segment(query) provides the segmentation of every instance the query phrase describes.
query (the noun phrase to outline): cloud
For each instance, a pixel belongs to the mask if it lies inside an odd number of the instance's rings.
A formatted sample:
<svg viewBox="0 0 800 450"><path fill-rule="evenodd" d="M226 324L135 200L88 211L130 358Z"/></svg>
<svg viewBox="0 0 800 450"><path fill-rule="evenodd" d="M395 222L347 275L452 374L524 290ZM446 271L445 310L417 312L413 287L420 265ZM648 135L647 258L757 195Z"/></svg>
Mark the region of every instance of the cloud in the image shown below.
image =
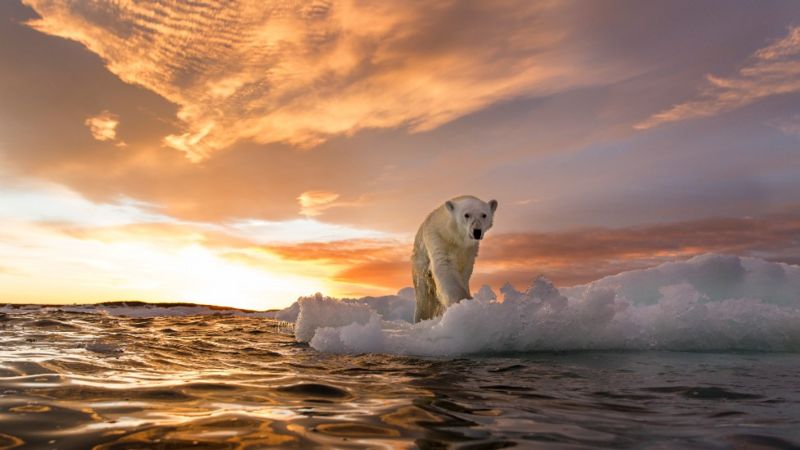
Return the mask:
<svg viewBox="0 0 800 450"><path fill-rule="evenodd" d="M800 92L800 27L792 27L785 37L755 52L747 63L734 76L727 78L718 77L711 74L707 75L707 85L701 91L697 99L677 104L636 124L634 128L643 130L655 127L666 123L711 116L745 106L770 96Z"/></svg>
<svg viewBox="0 0 800 450"><path fill-rule="evenodd" d="M0 185L0 220L20 220L28 222L73 224L83 227L101 227L146 222L174 222L174 219L161 213L154 205L120 196L107 203L93 203L76 192L58 184L34 179L16 177L0 170L3 179Z"/></svg>
<svg viewBox="0 0 800 450"><path fill-rule="evenodd" d="M125 82L145 87L178 105L178 132L164 137L163 144L183 152L191 161L199 162L243 139L261 143L283 142L302 147L313 147L333 136L349 135L363 129L405 127L413 131L426 131L500 100L522 95L545 95L560 90L610 81L610 69L593 61L591 71L575 70L590 58L564 43L569 34L561 1L531 2L524 0L497 2L402 2L362 4L349 0L325 2L249 0L235 3L213 1L188 4L178 0L139 2L72 2L64 0L24 0L41 16L28 24L45 33L80 42L103 59L108 69Z"/></svg>
<svg viewBox="0 0 800 450"><path fill-rule="evenodd" d="M354 239L388 239L394 237L391 234L375 230L354 227L329 223L309 218L280 221L269 221L250 219L227 222L222 226L226 233L244 238L259 244L292 243L312 241L317 242L325 242L342 241Z"/></svg>
<svg viewBox="0 0 800 450"><path fill-rule="evenodd" d="M324 211L332 208L349 207L357 207L366 204L366 196L363 195L352 201L339 201L340 194L328 191L307 191L300 194L297 199L301 207L300 214L308 218L321 215Z"/></svg>
<svg viewBox="0 0 800 450"><path fill-rule="evenodd" d="M363 295L364 291L377 294L388 291L393 291L410 283L410 262L411 246L407 241L396 239L357 239L333 242L309 242L290 245L273 245L264 247L270 252L290 261L308 261L333 267L335 272L331 275L332 280L352 286L352 295Z"/></svg>
<svg viewBox="0 0 800 450"><path fill-rule="evenodd" d="M800 137L800 113L799 115L795 115L788 118L781 118L769 121L769 125L774 127L778 129L786 135L792 136L792 135Z"/></svg>
<svg viewBox="0 0 800 450"><path fill-rule="evenodd" d="M308 217L320 215L322 211L335 205L335 200L339 199L339 194L326 191L307 191L300 194L297 199L301 207L300 213Z"/></svg>
<svg viewBox="0 0 800 450"><path fill-rule="evenodd" d="M95 139L99 141L115 141L117 138L117 133L116 129L119 124L118 116L107 111L104 111L97 115L89 117L84 122ZM117 145L124 145L124 143L120 141Z"/></svg>
<svg viewBox="0 0 800 450"><path fill-rule="evenodd" d="M37 12L14 1L3 5L17 14L0 33L12 45L1 48L0 59L13 70L1 71L4 120L0 120L3 157L16 172L64 184L97 203L112 204L121 196L143 201L180 220L225 222L254 219L278 223L301 218L297 196L317 189L341 195L333 203L356 201L367 194L368 206L323 208L314 218L362 229L413 233L422 217L446 198L463 193L495 197L508 206L496 231L639 223L657 216L675 220L741 213L760 214L791 201L797 183L791 173L792 139L774 138L777 131L762 126L767 119L795 114L788 101L771 101L737 114L726 115L717 127L638 134L630 125L681 98L687 80L701 80L702 73L731 74L757 49L770 43L764 36L781 37L794 19L789 7L741 5L720 12L671 4L636 3L620 8L575 4L563 9L558 2L527 2L518 16L511 2L396 3L376 23L406 11L408 16L394 32L352 50L359 55L396 54L395 59L364 57L363 70L303 84L296 97L277 98L275 111L248 109L267 97L236 93L217 101L207 100L202 85L214 70L221 77L247 72L267 78L256 53L235 58L224 53L247 44L246 19L235 17L238 1L219 11L233 43L219 46L220 62L208 50L218 37L214 22L189 14L200 5L214 6L214 2L191 2L179 13L171 2L72 2L67 6L56 0L36 3ZM473 96L471 80L479 87L520 75L519 68L536 64L568 70L562 80L543 79L508 95L533 95L501 102L429 132L409 134L405 128L370 129L330 139L310 152L282 144L256 145L247 138L197 165L183 157L220 133L235 133L246 120L264 120L304 97L332 114L331 101L345 113L356 85L371 89L365 107L406 107L424 116L435 103L415 102L426 88L408 89L408 98L397 95L398 85L372 85L394 73L445 79L442 101L458 106L448 83L455 79L460 95ZM125 152L93 139L82 122L106 108L121 117L116 136L129 144ZM300 47L283 46L279 57L322 62L331 46L306 42ZM181 122L177 114L192 107L220 119L212 129L200 126L201 121ZM149 77L146 81L176 100L168 100L132 78L125 84L115 73L134 73L138 62ZM51 24L56 35L83 29L71 42L24 26L30 18ZM608 65L624 63L630 69L619 83L608 83ZM104 58L83 46L111 46L114 32L124 44ZM329 40L342 47L368 28L336 34ZM342 20L346 11L335 2L320 24ZM185 34L151 44L147 40L185 25ZM145 16L129 18L120 9L139 6ZM160 146L170 134L185 153ZM276 95L289 81L275 82L265 96ZM449 70L448 57L462 65L457 73ZM232 85L222 85L211 90L225 96ZM146 9L164 13L162 18L148 18ZM127 54L132 67L117 67ZM142 20L152 28L125 25ZM303 112L316 117L316 105ZM300 26L291 33L311 33ZM156 69L170 76L157 78ZM45 102L56 95L62 102ZM459 173L450 173L457 160Z"/></svg>

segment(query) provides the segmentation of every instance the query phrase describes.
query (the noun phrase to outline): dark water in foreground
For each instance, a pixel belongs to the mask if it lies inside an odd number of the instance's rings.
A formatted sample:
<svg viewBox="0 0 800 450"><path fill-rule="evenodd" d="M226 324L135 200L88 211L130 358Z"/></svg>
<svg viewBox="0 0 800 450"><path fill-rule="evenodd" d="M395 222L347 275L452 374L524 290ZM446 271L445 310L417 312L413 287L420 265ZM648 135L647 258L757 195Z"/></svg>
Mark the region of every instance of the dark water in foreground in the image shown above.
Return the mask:
<svg viewBox="0 0 800 450"><path fill-rule="evenodd" d="M107 449L253 449L269 447L404 448L599 448L800 448L800 354L759 353L581 352L442 359L425 359L379 355L346 356L321 354L306 346L296 344L290 331L276 322L252 317L186 317L126 318L80 313L27 312L0 316L0 448Z"/></svg>

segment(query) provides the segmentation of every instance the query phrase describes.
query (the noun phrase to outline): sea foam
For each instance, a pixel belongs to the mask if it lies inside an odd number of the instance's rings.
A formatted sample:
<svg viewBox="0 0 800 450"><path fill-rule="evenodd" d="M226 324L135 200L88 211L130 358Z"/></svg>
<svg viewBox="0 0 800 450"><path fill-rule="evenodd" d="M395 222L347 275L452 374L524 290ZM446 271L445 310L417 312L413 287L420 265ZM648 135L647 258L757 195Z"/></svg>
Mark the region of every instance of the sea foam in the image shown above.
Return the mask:
<svg viewBox="0 0 800 450"><path fill-rule="evenodd" d="M296 338L322 352L345 353L373 352L416 355L447 356L467 354L567 350L598 350L649 349L703 351L720 350L800 351L800 267L754 258L708 254L685 261L668 263L649 269L628 271L583 285L559 289L543 277L536 278L526 290L521 292L509 285L501 287L502 300L487 286L482 287L473 297L448 308L442 317L415 324L410 323L414 297L406 289L396 296L343 301L317 295L299 300L297 306Z"/></svg>

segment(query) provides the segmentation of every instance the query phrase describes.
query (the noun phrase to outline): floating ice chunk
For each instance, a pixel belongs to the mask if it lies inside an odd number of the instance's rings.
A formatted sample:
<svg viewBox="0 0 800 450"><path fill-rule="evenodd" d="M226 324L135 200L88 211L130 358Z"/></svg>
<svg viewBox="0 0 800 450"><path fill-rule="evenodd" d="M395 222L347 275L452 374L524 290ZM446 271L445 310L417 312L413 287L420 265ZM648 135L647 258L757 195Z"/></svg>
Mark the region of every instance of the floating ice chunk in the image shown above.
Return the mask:
<svg viewBox="0 0 800 450"><path fill-rule="evenodd" d="M590 349L750 350L800 351L800 267L750 258L721 255L703 255L686 261L664 264L654 268L627 272L580 286L558 289L544 277L537 277L523 293L506 284L501 290L504 299L499 302L491 288L482 287L471 300L463 300L447 309L442 317L415 324L386 320L386 316L369 310L379 302L338 302L332 299L300 303L300 316L296 325L310 345L320 351L343 353L377 352L422 355L455 355L481 353Z"/></svg>
<svg viewBox="0 0 800 450"><path fill-rule="evenodd" d="M289 322L294 322L296 321L300 311L299 301L295 301L293 304L288 307L276 312L274 318L277 320Z"/></svg>
<svg viewBox="0 0 800 450"><path fill-rule="evenodd" d="M358 299L343 299L337 300L341 303L366 305L370 309L374 311L384 320L401 320L409 322L413 322L415 303L414 291L413 288L403 288L395 295L391 295L376 297L369 296ZM308 299L314 299L322 297L320 293L313 296L300 298L290 306L279 311L272 313L272 317L278 320L293 322L297 322L300 311L300 304Z"/></svg>
<svg viewBox="0 0 800 450"><path fill-rule="evenodd" d="M326 327L317 329L310 343L313 348L330 348L332 352L341 353L348 353L351 348L360 348L364 352L380 352L384 350L384 336L380 317L376 314L372 313L368 322L363 324L358 322L354 322L340 328Z"/></svg>
<svg viewBox="0 0 800 450"><path fill-rule="evenodd" d="M329 327L340 327L355 323L363 324L368 322L373 312L366 304L340 301L329 297L325 297L318 293L314 296L302 298L298 301L300 310L295 327L295 338L300 342L307 342L311 340L318 328Z"/></svg>
<svg viewBox="0 0 800 450"><path fill-rule="evenodd" d="M800 306L800 266L771 262L757 258L712 254L706 254L684 261L666 263L652 268L624 272L583 285L560 290L568 297L578 296L582 291L591 287L607 287L615 289L620 296L635 304L655 304L662 298L660 291L662 287L687 283L710 302L733 298L758 298L768 303Z"/></svg>

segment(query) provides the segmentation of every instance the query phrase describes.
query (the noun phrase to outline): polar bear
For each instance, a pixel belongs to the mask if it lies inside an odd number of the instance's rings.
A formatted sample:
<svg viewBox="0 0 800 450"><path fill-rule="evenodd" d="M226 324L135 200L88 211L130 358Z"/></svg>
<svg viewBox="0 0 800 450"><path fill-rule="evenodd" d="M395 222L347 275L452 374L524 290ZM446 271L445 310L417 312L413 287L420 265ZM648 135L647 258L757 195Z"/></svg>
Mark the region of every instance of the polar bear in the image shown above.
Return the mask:
<svg viewBox="0 0 800 450"><path fill-rule="evenodd" d="M494 213L498 205L496 200L485 202L473 196L460 196L447 201L427 216L416 234L412 257L412 272L416 298L415 322L430 319L443 314L446 308L462 299L471 298L469 284L478 250L479 242L492 226Z"/></svg>

